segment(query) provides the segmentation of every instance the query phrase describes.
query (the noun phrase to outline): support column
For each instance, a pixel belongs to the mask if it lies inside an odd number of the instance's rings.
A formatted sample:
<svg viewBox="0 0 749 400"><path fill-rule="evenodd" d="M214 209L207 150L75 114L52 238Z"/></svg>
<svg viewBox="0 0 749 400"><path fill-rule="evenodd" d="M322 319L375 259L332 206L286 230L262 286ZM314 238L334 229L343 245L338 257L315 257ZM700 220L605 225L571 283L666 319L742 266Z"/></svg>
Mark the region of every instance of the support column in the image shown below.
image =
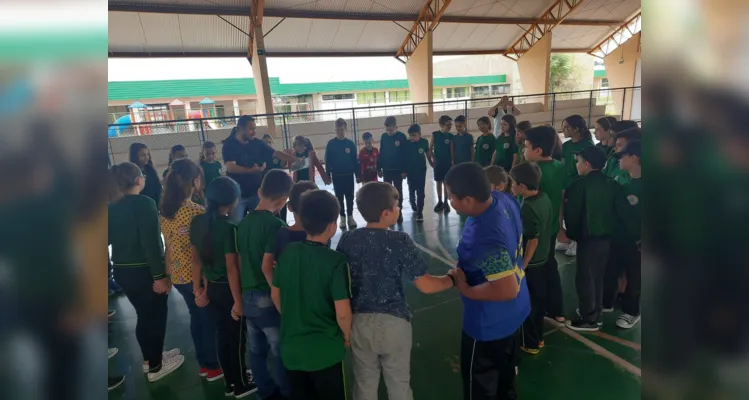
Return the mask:
<svg viewBox="0 0 749 400"><path fill-rule="evenodd" d="M253 44L254 54L252 54L252 64L253 78L256 90L256 110L258 114L266 114L273 113L273 106L266 59L263 35L262 25L258 25L254 27ZM275 134L275 126L273 118L267 118L268 129L271 134Z"/></svg>
<svg viewBox="0 0 749 400"><path fill-rule="evenodd" d="M411 98L412 103L422 103L426 102L431 103L433 100L433 59L432 32L428 31L406 62L406 70ZM433 122L433 105L425 106L416 106L417 123L429 123ZM420 115L426 113L426 118Z"/></svg>
<svg viewBox="0 0 749 400"><path fill-rule="evenodd" d="M526 52L521 56L517 62L518 70L524 94L535 94L548 93L550 90L550 69L552 37L553 33L549 31L540 39ZM551 99L544 98L540 100L545 106L545 109L549 109ZM538 100L530 98L529 102L537 102Z"/></svg>
<svg viewBox="0 0 749 400"><path fill-rule="evenodd" d="M635 78L638 61L642 55L638 52L641 33L637 33L618 48L613 51L604 58L604 63L606 70L606 76L608 80L610 88L627 88L635 85ZM624 91L616 91L612 93L615 108L618 118L623 115L623 119L631 119L632 100L635 95L634 90L628 89L625 98ZM622 111L622 105L624 105L624 109Z"/></svg>

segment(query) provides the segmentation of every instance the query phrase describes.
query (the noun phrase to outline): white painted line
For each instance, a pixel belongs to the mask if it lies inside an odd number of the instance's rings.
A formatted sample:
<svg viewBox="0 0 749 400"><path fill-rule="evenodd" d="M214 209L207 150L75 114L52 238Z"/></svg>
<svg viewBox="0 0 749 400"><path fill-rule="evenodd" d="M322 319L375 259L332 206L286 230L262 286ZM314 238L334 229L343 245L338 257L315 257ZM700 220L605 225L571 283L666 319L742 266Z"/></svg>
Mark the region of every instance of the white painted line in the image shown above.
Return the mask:
<svg viewBox="0 0 749 400"><path fill-rule="evenodd" d="M445 258L433 251L415 242L414 243L417 248L418 248L424 252L437 259L441 261L445 264L451 268L455 268L456 266L456 261L454 260L451 261Z"/></svg>
<svg viewBox="0 0 749 400"><path fill-rule="evenodd" d="M441 306L445 304L453 302L460 299L460 297L456 297L442 302L413 311L414 316L415 315L421 312L434 308Z"/></svg>

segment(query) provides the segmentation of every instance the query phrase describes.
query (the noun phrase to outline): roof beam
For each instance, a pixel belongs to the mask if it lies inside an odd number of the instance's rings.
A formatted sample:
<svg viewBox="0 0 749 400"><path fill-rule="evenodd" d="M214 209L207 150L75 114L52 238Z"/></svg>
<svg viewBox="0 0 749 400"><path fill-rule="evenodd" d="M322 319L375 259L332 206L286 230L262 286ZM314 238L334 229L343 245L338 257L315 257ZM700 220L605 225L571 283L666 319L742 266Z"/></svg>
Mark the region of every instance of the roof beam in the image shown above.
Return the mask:
<svg viewBox="0 0 749 400"><path fill-rule="evenodd" d="M621 25L612 33L587 52L589 54L595 57L602 59L620 46L630 38L641 31L642 20L641 17L641 11L638 11L634 16Z"/></svg>
<svg viewBox="0 0 749 400"><path fill-rule="evenodd" d="M263 9L263 17L342 20L377 21L414 21L416 16L408 14L357 14L341 12L325 12L284 9ZM248 16L247 10L242 8L205 7L185 6L151 5L136 5L114 4L109 3L108 11L196 15ZM440 22L451 23L488 24L497 25L526 25L536 23L538 18L512 18L476 17L453 15L441 15ZM575 26L619 26L623 22L619 20L582 20L566 19L560 24Z"/></svg>
<svg viewBox="0 0 749 400"><path fill-rule="evenodd" d="M247 56L245 52L239 51L197 52L131 52L111 51L107 54L109 58L243 58ZM279 51L267 51L265 57L286 58L305 58L334 57L392 57L394 51L369 51L361 52L347 51L331 52L307 51L301 52ZM433 51L433 56L487 55L501 54L507 49L494 49L492 50L461 50ZM563 48L558 49L552 49L552 53L586 53L588 49Z"/></svg>
<svg viewBox="0 0 749 400"><path fill-rule="evenodd" d="M551 31L558 25L564 21L567 16L583 3L584 0L556 0L538 20L534 22L508 50L504 52L504 56L516 61L539 40L546 34Z"/></svg>
<svg viewBox="0 0 749 400"><path fill-rule="evenodd" d="M427 32L433 31L439 23L441 17L448 7L452 0L426 0L426 1L419 14L410 31L407 35L396 54L395 57L405 63L420 43Z"/></svg>
<svg viewBox="0 0 749 400"><path fill-rule="evenodd" d="M256 27L262 27L263 12L264 4L264 0L251 0L249 15L250 23L248 43L248 49L247 58L251 65L254 57L254 38Z"/></svg>

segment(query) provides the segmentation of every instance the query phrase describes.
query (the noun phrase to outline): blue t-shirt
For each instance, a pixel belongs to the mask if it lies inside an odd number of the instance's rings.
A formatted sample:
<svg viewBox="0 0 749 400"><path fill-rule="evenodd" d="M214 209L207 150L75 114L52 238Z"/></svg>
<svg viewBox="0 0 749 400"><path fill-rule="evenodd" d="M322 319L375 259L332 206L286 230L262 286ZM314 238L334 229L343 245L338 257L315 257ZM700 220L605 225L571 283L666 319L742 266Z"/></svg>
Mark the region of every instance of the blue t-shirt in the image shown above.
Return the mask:
<svg viewBox="0 0 749 400"><path fill-rule="evenodd" d="M457 248L458 256L458 267L464 271L469 285L474 286L491 281L495 281L513 275L518 281L520 289L515 299L501 302L472 300L462 296L464 305L463 328L466 334L478 341L489 341L501 339L512 335L523 323L530 311L530 300L522 264L522 224L519 205L516 199L504 192L492 192L493 203L481 216L468 218L463 229L461 240Z"/></svg>
<svg viewBox="0 0 749 400"><path fill-rule="evenodd" d="M343 234L336 249L345 254L349 259L351 283L351 305L353 313L374 313L387 314L411 321L411 310L406 300L403 280L413 281L427 273L427 265L420 255L419 251L407 233L380 229L360 228Z"/></svg>

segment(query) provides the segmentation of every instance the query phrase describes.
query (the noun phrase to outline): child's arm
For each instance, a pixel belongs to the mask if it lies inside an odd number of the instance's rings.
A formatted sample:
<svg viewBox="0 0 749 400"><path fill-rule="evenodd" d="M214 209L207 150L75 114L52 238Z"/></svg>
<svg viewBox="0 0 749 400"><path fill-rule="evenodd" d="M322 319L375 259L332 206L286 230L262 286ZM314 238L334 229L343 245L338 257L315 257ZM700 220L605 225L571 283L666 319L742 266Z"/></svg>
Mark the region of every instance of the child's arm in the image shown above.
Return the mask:
<svg viewBox="0 0 749 400"><path fill-rule="evenodd" d="M439 276L434 276L427 273L428 266L420 254L420 250L418 250L410 236L403 234L400 238L400 244L396 246L394 252L400 255L399 260L403 277L414 282L417 289L423 293L428 294L440 292L448 289L453 286L453 282L449 275Z"/></svg>
<svg viewBox="0 0 749 400"><path fill-rule="evenodd" d="M451 165L454 165L455 163L455 154L454 147L454 143L451 139L450 144L450 149L451 161Z"/></svg>
<svg viewBox="0 0 749 400"><path fill-rule="evenodd" d="M438 276L434 276L429 274L426 274L414 280L415 287L421 292L425 294L431 294L441 292L449 289L454 286L453 282L449 275Z"/></svg>
<svg viewBox="0 0 749 400"><path fill-rule="evenodd" d="M324 168L322 164L316 155L315 151L310 151L308 154L315 168L318 172L326 185L330 183L330 180L326 173ZM313 183L314 181L314 170L311 176Z"/></svg>
<svg viewBox="0 0 749 400"><path fill-rule="evenodd" d="M434 138L434 133L430 139L429 146L429 154L432 160L432 166L434 166L434 161L435 163L434 156L434 143L435 139Z"/></svg>
<svg viewBox="0 0 749 400"><path fill-rule="evenodd" d="M471 161L474 162L475 162L475 154L476 144L472 139L470 151L471 153Z"/></svg>
<svg viewBox="0 0 749 400"><path fill-rule="evenodd" d="M472 300L489 301L507 301L516 298L520 288L515 272L515 268L510 257L508 250L501 248L495 248L491 249L485 249L486 253L477 264L488 281L475 286L471 286L467 283L463 271L459 269L455 271L456 282L459 290L463 295Z"/></svg>
<svg viewBox="0 0 749 400"><path fill-rule="evenodd" d="M495 151L497 150L493 151L490 163L490 165L495 165L495 159L497 151Z"/></svg>
<svg viewBox="0 0 749 400"><path fill-rule="evenodd" d="M201 261L197 250L193 251L191 274L193 286L193 293L198 297L198 293L202 293L203 289L201 286L202 278L202 261ZM194 248L194 244L192 247Z"/></svg>
<svg viewBox="0 0 749 400"><path fill-rule="evenodd" d="M263 257L262 262L262 271L269 285L272 286L274 269L275 261L275 257L274 253L270 253L266 252Z"/></svg>
<svg viewBox="0 0 749 400"><path fill-rule="evenodd" d="M171 287L171 282L166 273L164 260L163 245L159 218L155 203L149 202L147 208L141 212L136 213L137 224L141 247L144 251L145 257L150 269L151 275L153 280L160 283L161 289L168 293Z"/></svg>
<svg viewBox="0 0 749 400"><path fill-rule="evenodd" d="M325 155L325 165L326 175L330 177L332 176L332 168L331 161L332 157L331 150L331 145L332 141L331 139L326 146Z"/></svg>
<svg viewBox="0 0 749 400"><path fill-rule="evenodd" d="M281 311L281 304L280 293L280 289L272 285L271 286L271 297L274 304L274 305L279 313L280 315Z"/></svg>
<svg viewBox="0 0 749 400"><path fill-rule="evenodd" d="M336 319L339 327L343 335L345 347L350 347L350 338L352 322L352 313L350 303L350 299L345 299L341 300L334 301L336 315Z"/></svg>
<svg viewBox="0 0 749 400"><path fill-rule="evenodd" d="M350 145L350 150L351 148L349 155L354 166L354 170L355 176L357 182L361 182L361 166L359 162L356 150L356 146L352 142Z"/></svg>
<svg viewBox="0 0 749 400"><path fill-rule="evenodd" d="M523 259L524 269L528 267L530 261L533 257L535 253L539 243L539 238L528 239L526 246Z"/></svg>
<svg viewBox="0 0 749 400"><path fill-rule="evenodd" d="M240 274L240 261L237 253L225 254L227 270L227 277L234 304L232 308L232 315L237 321L242 315L242 296Z"/></svg>

